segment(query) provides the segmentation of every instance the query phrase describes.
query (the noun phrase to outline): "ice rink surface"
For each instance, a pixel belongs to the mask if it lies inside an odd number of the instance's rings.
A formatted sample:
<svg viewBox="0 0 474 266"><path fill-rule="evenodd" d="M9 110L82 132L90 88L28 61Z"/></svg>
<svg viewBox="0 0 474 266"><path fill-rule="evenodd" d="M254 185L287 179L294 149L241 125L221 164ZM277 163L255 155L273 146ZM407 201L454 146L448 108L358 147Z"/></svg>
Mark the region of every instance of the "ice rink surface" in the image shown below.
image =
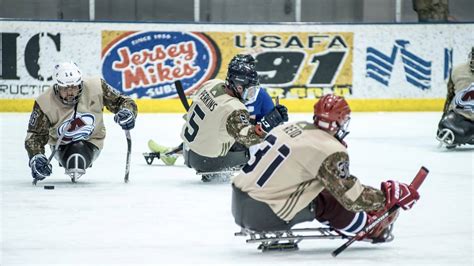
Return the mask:
<svg viewBox="0 0 474 266"><path fill-rule="evenodd" d="M23 113L16 114L2 113L0 117L1 125L1 244L0 265L155 265L178 264L313 265L473 265L473 214L474 146L454 150L438 149L435 134L440 113L353 113L350 127L351 133L347 138L352 172L365 184L378 187L381 181L394 178L409 183L422 164L431 171L420 190L421 198L413 210L401 213L394 230L395 240L389 244L375 245L367 243L355 243L336 258L331 257L330 252L342 244L343 240L305 240L299 244L300 251L263 253L257 250L257 244L246 244L244 237L233 237L239 229L235 224L230 210L231 188L229 183L213 184L202 183L193 170L183 166L181 158L174 167L164 166L160 160L148 166L141 153L148 151L146 143L151 138L162 144L172 146L180 143L179 135L183 121L180 114L142 114L138 117L136 129L132 130L133 148L130 183L123 183L126 152L126 140L123 132L114 122L111 114L105 115L107 134L105 146L98 160L76 184L72 184L57 163L53 160L53 175L33 187L24 144L29 114ZM290 120L311 120L312 114L290 114ZM55 190L44 190L43 185L55 185ZM320 226L315 222L304 226Z"/></svg>

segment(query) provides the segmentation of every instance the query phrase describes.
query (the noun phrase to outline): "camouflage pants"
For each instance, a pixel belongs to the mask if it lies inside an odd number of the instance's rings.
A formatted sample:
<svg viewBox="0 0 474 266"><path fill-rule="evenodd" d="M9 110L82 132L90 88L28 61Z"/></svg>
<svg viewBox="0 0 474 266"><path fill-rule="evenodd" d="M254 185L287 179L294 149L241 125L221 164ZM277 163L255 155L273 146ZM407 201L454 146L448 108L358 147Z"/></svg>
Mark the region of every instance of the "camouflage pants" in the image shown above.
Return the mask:
<svg viewBox="0 0 474 266"><path fill-rule="evenodd" d="M433 5L431 8L419 10L417 11L418 15L418 18L419 22L447 22L448 20L448 9L445 7L441 5Z"/></svg>

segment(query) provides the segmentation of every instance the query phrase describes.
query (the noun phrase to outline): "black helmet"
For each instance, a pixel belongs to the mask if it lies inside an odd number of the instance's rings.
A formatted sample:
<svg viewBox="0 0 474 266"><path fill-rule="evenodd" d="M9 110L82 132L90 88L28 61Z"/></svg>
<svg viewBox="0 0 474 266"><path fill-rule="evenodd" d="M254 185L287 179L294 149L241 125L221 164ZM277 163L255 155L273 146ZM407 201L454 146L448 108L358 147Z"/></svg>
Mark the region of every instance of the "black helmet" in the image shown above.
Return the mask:
<svg viewBox="0 0 474 266"><path fill-rule="evenodd" d="M238 54L234 56L229 64L229 68L233 65L243 63L248 64L250 67L255 68L257 62L255 58L252 55L248 54Z"/></svg>
<svg viewBox="0 0 474 266"><path fill-rule="evenodd" d="M226 80L226 86L232 90L235 96L244 102L252 97L256 92L257 87L259 83L258 80L258 75L255 69L255 60L249 55L242 55L244 56L236 55L231 61L229 65ZM246 62L240 59L249 58L249 57L253 59L252 63ZM240 86L243 88L242 94L236 89Z"/></svg>

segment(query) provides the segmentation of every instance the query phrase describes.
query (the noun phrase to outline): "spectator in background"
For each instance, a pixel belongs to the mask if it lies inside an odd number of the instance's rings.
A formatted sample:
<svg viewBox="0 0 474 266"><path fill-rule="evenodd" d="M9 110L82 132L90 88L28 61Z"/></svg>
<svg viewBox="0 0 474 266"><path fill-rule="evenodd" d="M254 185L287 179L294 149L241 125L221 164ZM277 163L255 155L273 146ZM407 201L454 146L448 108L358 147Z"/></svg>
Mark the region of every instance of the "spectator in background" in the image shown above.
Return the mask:
<svg viewBox="0 0 474 266"><path fill-rule="evenodd" d="M413 0L413 9L417 12L418 16L418 22L448 22L449 12L449 0Z"/></svg>

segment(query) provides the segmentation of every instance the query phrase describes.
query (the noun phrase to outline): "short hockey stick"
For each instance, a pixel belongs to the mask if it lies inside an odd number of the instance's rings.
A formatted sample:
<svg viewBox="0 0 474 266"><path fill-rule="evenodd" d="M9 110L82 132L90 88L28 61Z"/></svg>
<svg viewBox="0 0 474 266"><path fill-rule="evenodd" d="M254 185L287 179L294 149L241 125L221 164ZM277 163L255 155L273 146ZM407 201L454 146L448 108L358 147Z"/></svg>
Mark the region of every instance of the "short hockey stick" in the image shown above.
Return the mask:
<svg viewBox="0 0 474 266"><path fill-rule="evenodd" d="M66 133L69 129L71 125L71 123L67 124L69 125L66 125L64 130L60 136L59 137L54 147L54 149L48 159L47 164L50 164L51 161L55 155L58 149L60 144ZM77 111L77 107L78 103L76 103L74 107L74 113L73 118L70 122L74 121L76 116ZM38 181L37 179L34 179L32 183L35 187Z"/></svg>
<svg viewBox="0 0 474 266"><path fill-rule="evenodd" d="M174 82L176 89L176 90L184 108L188 111L190 107L185 94L182 84L180 80L178 80Z"/></svg>
<svg viewBox="0 0 474 266"><path fill-rule="evenodd" d="M124 181L126 183L128 183L129 180L130 164L131 155L132 143L130 132L129 130L125 130L125 133L127 141L127 147L126 164Z"/></svg>
<svg viewBox="0 0 474 266"><path fill-rule="evenodd" d="M68 125L58 139L51 154L48 159L47 164L50 164L51 161L54 157L63 138L64 138L65 134L69 127ZM32 183L34 185L36 185L38 181L38 179L34 179Z"/></svg>
<svg viewBox="0 0 474 266"><path fill-rule="evenodd" d="M188 102L185 94L184 89L180 80L174 81L175 87L181 102L187 113L188 110L189 112L190 106ZM168 152L164 155L171 155L182 152L183 148L183 144L182 142L179 146Z"/></svg>
<svg viewBox="0 0 474 266"><path fill-rule="evenodd" d="M333 257L335 257L356 241L364 239L373 228L383 221L400 208L400 206L396 205L387 211L382 214L375 220L370 224L366 225L361 231L352 238L331 253ZM429 170L423 166L422 166L410 185L417 190L421 185L425 179L429 172Z"/></svg>
<svg viewBox="0 0 474 266"><path fill-rule="evenodd" d="M181 153L183 149L183 143L182 143L170 151L165 153L165 155L170 156L168 155L173 155L179 153Z"/></svg>

